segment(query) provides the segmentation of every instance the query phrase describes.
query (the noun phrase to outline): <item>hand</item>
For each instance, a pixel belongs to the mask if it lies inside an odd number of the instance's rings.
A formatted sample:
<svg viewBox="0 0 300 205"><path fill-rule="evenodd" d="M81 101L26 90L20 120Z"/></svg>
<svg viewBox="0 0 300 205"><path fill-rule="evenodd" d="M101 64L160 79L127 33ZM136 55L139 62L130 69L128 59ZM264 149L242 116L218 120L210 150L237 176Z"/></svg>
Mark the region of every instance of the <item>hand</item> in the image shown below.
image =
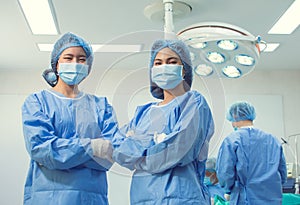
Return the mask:
<svg viewBox="0 0 300 205"><path fill-rule="evenodd" d="M129 130L126 134L126 137L131 137L135 135L135 132L133 130Z"/></svg>
<svg viewBox="0 0 300 205"><path fill-rule="evenodd" d="M226 194L225 192L224 197L226 201L230 201L230 194Z"/></svg>
<svg viewBox="0 0 300 205"><path fill-rule="evenodd" d="M98 138L96 139L92 139L91 142L91 146L93 151L93 155L96 157L105 159L113 163L114 162L112 158L113 150L111 142L102 138Z"/></svg>
<svg viewBox="0 0 300 205"><path fill-rule="evenodd" d="M158 134L156 131L154 134L154 138L153 139L156 145L157 144L161 142L166 138L166 134L164 133Z"/></svg>

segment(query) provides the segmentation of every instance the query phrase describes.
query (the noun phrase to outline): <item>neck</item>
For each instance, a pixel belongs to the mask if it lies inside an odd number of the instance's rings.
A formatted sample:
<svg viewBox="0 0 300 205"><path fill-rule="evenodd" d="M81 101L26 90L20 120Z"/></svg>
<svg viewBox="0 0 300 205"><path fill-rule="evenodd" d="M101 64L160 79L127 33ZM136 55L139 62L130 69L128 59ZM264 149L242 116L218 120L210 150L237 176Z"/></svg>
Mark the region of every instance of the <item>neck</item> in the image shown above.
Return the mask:
<svg viewBox="0 0 300 205"><path fill-rule="evenodd" d="M180 84L176 87L173 89L168 90L164 90L164 98L162 102L159 104L162 105L167 104L168 103L173 100L173 99L186 93L185 89L184 91L183 83Z"/></svg>
<svg viewBox="0 0 300 205"><path fill-rule="evenodd" d="M249 126L253 126L253 122L249 120L243 120L245 121L240 121L238 125L238 127L244 127Z"/></svg>
<svg viewBox="0 0 300 205"><path fill-rule="evenodd" d="M62 81L58 81L57 85L52 89L60 93L61 93L65 96L69 98L75 98L78 94L79 92L78 85L69 85L65 83Z"/></svg>

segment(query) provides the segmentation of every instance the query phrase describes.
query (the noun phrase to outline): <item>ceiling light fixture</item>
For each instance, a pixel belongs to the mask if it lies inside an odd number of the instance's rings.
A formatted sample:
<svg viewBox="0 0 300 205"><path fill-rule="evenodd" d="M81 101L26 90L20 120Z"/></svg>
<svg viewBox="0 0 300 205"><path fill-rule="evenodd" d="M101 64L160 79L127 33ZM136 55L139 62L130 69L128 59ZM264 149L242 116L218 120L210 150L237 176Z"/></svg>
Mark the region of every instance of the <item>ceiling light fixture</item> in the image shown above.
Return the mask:
<svg viewBox="0 0 300 205"><path fill-rule="evenodd" d="M201 23L195 24L181 30L176 34L177 38L182 40L189 46L192 58L193 58L194 72L200 76L208 76L236 78L243 76L252 71L258 62L260 54L266 47L266 43L258 36L256 37L247 31L237 26L220 22L205 22ZM145 8L144 12L147 17L157 16L157 14L161 14L161 10L165 10L164 19L165 23L164 27L165 39L174 36L173 15L185 16L185 14L192 11L192 7L189 4L178 1L170 0L163 0L163 3L155 3ZM179 8L179 12L175 10Z"/></svg>
<svg viewBox="0 0 300 205"><path fill-rule="evenodd" d="M281 44L277 43L268 43L266 49L265 48L264 52L272 52L276 50L279 46Z"/></svg>
<svg viewBox="0 0 300 205"><path fill-rule="evenodd" d="M300 22L300 0L295 0L293 3L280 18L276 23L270 30L268 33L269 34L290 34L299 26Z"/></svg>
<svg viewBox="0 0 300 205"><path fill-rule="evenodd" d="M52 7L51 1L45 0L19 0L19 4L23 12L27 22L33 34L38 35L56 35L58 34L58 30L56 26L54 13Z"/></svg>
<svg viewBox="0 0 300 205"><path fill-rule="evenodd" d="M106 53L128 53L140 52L141 50L141 45L137 44L126 45L124 44L109 44L111 45L105 44L94 44L90 45L92 46L94 52L97 53L97 52ZM40 44L42 43L38 44L37 45L40 51L44 51L49 52L53 50L53 44Z"/></svg>
<svg viewBox="0 0 300 205"><path fill-rule="evenodd" d="M119 44L92 44L92 45L94 52L111 52L118 53L116 52L125 53L123 52L128 53L140 52L141 50L141 45L137 45Z"/></svg>

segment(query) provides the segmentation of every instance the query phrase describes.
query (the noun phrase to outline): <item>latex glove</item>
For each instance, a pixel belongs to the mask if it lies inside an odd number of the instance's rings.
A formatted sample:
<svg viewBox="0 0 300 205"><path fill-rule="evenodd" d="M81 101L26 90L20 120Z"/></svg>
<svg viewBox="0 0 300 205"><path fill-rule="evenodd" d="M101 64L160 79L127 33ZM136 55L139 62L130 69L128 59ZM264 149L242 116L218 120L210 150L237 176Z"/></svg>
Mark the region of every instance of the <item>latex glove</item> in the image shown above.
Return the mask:
<svg viewBox="0 0 300 205"><path fill-rule="evenodd" d="M216 204L214 203L214 199L215 198L211 197L211 205L212 205Z"/></svg>
<svg viewBox="0 0 300 205"><path fill-rule="evenodd" d="M91 139L91 146L93 151L93 155L96 157L105 159L113 163L114 162L112 158L113 150L111 142L102 138L98 138L96 139Z"/></svg>
<svg viewBox="0 0 300 205"><path fill-rule="evenodd" d="M126 134L126 137L131 137L135 135L135 132L133 130L129 130Z"/></svg>
<svg viewBox="0 0 300 205"><path fill-rule="evenodd" d="M230 201L230 194L226 194L225 192L224 197L226 201Z"/></svg>
<svg viewBox="0 0 300 205"><path fill-rule="evenodd" d="M161 142L166 138L166 134L164 133L158 134L156 131L154 134L154 138L153 139L156 144L157 144Z"/></svg>

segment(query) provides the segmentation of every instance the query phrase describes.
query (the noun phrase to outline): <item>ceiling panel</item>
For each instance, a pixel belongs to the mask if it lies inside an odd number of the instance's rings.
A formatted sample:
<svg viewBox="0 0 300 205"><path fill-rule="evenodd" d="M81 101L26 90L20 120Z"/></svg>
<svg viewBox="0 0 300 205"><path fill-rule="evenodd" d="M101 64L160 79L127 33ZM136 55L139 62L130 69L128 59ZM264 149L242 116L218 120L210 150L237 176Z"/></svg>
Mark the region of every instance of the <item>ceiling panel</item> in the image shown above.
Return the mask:
<svg viewBox="0 0 300 205"><path fill-rule="evenodd" d="M132 60L139 63L135 67L148 66L147 52L153 40L162 37L163 25L163 20L159 21L152 21L144 15L144 8L148 5L158 1L144 0L118 1L114 0L107 1L91 0L85 1L73 0L54 0L52 1L60 34L70 31L82 36L91 43L96 43L100 44L107 43L111 44L118 43L142 44L143 48L143 54L116 53L97 53L95 56L95 62L94 67L104 69L112 65L121 69L133 69ZM279 1L267 0L239 1L229 0L225 1L211 0L181 0L192 6L192 11L184 17L174 21L175 32L193 24L206 21L219 21L232 24L247 30L255 36L261 35L263 40L272 43L280 43L278 49L271 53L262 53L258 64L255 69L264 70L291 69L300 69L300 61L297 53L300 46L300 32L298 27L291 35L271 35L267 34L273 25L284 12L293 2L293 0ZM39 52L36 43L53 43L60 35L33 35L28 25L20 8L17 0L1 0L0 17L1 30L0 35L2 42L3 48L1 52L0 70L42 70L48 67L50 60L50 52Z"/></svg>

